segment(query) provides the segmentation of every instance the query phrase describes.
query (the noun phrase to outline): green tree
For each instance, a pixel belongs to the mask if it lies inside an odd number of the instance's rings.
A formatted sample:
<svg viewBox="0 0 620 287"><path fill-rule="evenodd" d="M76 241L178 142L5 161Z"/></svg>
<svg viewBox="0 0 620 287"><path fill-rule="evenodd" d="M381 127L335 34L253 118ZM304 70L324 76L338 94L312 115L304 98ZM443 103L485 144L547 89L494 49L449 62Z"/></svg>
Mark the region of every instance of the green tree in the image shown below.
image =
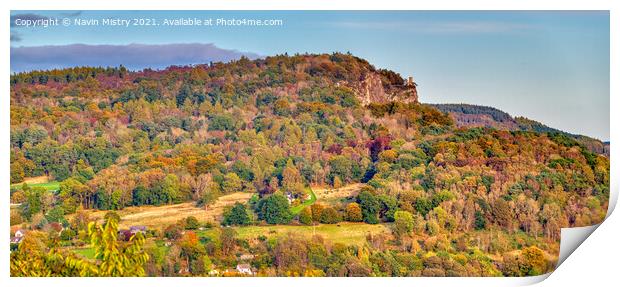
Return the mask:
<svg viewBox="0 0 620 287"><path fill-rule="evenodd" d="M333 208L331 207L327 207L322 210L320 220L321 223L329 224L333 224L337 223L341 221L341 217L339 213Z"/></svg>
<svg viewBox="0 0 620 287"><path fill-rule="evenodd" d="M59 194L63 204L63 206L67 212L72 213L80 206L85 206L88 201L89 195L89 188L84 184L75 178L68 178L60 183Z"/></svg>
<svg viewBox="0 0 620 287"><path fill-rule="evenodd" d="M20 207L23 217L30 220L33 215L42 211L44 207L43 199L44 195L47 191L41 187L37 187L31 188L24 184L22 188L26 200Z"/></svg>
<svg viewBox="0 0 620 287"><path fill-rule="evenodd" d="M373 224L377 224L378 222L377 214L378 214L380 206L380 202L378 200L373 194L368 191L362 191L358 196L357 201L361 207L363 219L366 223Z"/></svg>
<svg viewBox="0 0 620 287"><path fill-rule="evenodd" d="M153 198L154 194L144 186L143 185L139 185L133 190L132 195L132 204L136 206L153 204L155 203L153 202L158 200Z"/></svg>
<svg viewBox="0 0 620 287"><path fill-rule="evenodd" d="M482 230L486 228L486 220L482 212L480 211L475 211L475 219L474 226L476 230Z"/></svg>
<svg viewBox="0 0 620 287"><path fill-rule="evenodd" d="M414 205L414 207L417 212L423 216L424 216L434 208L432 202L428 198L424 197L419 197L415 200Z"/></svg>
<svg viewBox="0 0 620 287"><path fill-rule="evenodd" d="M200 196L197 202L198 207L199 206L203 206L208 205L216 201L219 196L219 192L216 190L209 190L204 192L203 192Z"/></svg>
<svg viewBox="0 0 620 287"><path fill-rule="evenodd" d="M64 216L66 214L65 213L64 209L60 206L56 206L50 210L45 214L45 218L46 218L48 222L52 222L65 223L67 222Z"/></svg>
<svg viewBox="0 0 620 287"><path fill-rule="evenodd" d="M392 196L385 195L381 195L377 197L377 198L379 202L380 210L379 208L379 213L380 217L387 221L394 221L394 213L396 212L398 205L396 198Z"/></svg>
<svg viewBox="0 0 620 287"><path fill-rule="evenodd" d="M162 196L161 200L164 201L161 203L170 203L177 202L180 198L180 183L179 179L176 175L172 174L168 174L163 180L161 186L162 192Z"/></svg>
<svg viewBox="0 0 620 287"><path fill-rule="evenodd" d="M94 169L90 166L82 159L80 159L76 164L73 170L72 178L73 177L77 179L81 182L84 183L94 178L95 172L94 174Z"/></svg>
<svg viewBox="0 0 620 287"><path fill-rule="evenodd" d="M292 214L290 210L290 206L288 200L285 196L278 194L274 194L266 197L260 200L257 205L257 212L259 220L265 220L269 224L285 224L289 222L292 218Z"/></svg>
<svg viewBox="0 0 620 287"><path fill-rule="evenodd" d="M236 126L235 121L230 115L216 115L211 118L211 121L208 127L208 130L211 131L215 130L218 131L234 131Z"/></svg>
<svg viewBox="0 0 620 287"><path fill-rule="evenodd" d="M200 224L197 218L193 216L187 216L189 217L185 218L185 229L189 230L193 230L198 229Z"/></svg>
<svg viewBox="0 0 620 287"><path fill-rule="evenodd" d="M242 181L236 173L230 172L224 176L224 179L222 183L222 187L223 193L227 193L226 194L230 193L241 192L243 188L243 184Z"/></svg>
<svg viewBox="0 0 620 287"><path fill-rule="evenodd" d="M332 184L337 177L346 182L349 182L354 179L358 179L361 175L361 170L359 170L359 166L355 163L349 158L342 155L333 157L329 162L330 168L330 174L329 174Z"/></svg>
<svg viewBox="0 0 620 287"><path fill-rule="evenodd" d="M224 213L224 218L221 224L227 226L232 225L246 225L250 224L250 218L244 204L237 202L228 210Z"/></svg>
<svg viewBox="0 0 620 287"><path fill-rule="evenodd" d="M410 212L406 211L400 211L400 210L395 212L394 217L394 232L399 236L405 235L410 233L413 231L414 225L414 221L413 216Z"/></svg>
<svg viewBox="0 0 620 287"><path fill-rule="evenodd" d="M311 207L304 207L299 214L299 222L306 225L311 225L313 221L312 216L312 212Z"/></svg>

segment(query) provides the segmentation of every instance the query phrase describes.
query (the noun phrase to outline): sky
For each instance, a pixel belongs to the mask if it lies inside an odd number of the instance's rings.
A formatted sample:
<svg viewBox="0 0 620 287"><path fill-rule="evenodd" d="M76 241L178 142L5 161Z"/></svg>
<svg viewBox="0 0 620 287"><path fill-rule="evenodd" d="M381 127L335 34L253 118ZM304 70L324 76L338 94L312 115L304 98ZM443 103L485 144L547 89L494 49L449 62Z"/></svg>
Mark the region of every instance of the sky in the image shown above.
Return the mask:
<svg viewBox="0 0 620 287"><path fill-rule="evenodd" d="M278 54L350 52L367 60L376 67L394 70L404 77L413 76L418 85L420 101L426 103L465 103L496 107L514 116L524 116L568 132L587 135L604 141L609 140L610 57L609 14L603 11L319 11L11 11L11 72L85 65L113 66L122 64L131 69L153 68L231 60L244 55L254 58ZM233 26L216 25L218 19L281 20L282 25L268 26L237 25ZM149 19L158 26L112 26L103 24L103 19L124 20ZM179 19L202 19L202 25L165 26L163 21ZM24 22L58 18L58 26L25 27ZM98 25L76 26L75 20L99 20ZM212 19L212 25L203 25L206 19ZM71 24L64 27L64 20Z"/></svg>

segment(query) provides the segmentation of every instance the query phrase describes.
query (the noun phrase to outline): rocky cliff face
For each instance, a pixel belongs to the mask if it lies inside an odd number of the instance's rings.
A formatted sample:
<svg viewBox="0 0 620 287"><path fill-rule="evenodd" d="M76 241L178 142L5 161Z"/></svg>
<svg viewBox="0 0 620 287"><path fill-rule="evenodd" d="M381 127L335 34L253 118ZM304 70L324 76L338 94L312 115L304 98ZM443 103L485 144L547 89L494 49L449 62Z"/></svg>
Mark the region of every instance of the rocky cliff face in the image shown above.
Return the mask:
<svg viewBox="0 0 620 287"><path fill-rule="evenodd" d="M418 103L418 96L415 84L393 85L384 81L379 74L372 72L367 74L364 79L351 85L351 87L355 92L362 105L367 105L371 103L384 103L393 101L407 103Z"/></svg>

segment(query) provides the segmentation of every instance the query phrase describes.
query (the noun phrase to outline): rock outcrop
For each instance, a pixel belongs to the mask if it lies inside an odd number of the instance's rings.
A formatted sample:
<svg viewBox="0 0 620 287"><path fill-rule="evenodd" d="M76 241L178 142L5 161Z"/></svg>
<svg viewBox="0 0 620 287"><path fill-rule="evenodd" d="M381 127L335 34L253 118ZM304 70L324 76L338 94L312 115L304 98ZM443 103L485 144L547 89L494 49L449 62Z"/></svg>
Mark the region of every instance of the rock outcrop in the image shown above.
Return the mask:
<svg viewBox="0 0 620 287"><path fill-rule="evenodd" d="M355 92L362 105L367 105L371 103L383 103L395 101L395 102L412 103L418 103L418 96L415 83L410 83L406 82L402 85L395 85L385 82L380 75L374 72L369 72L365 78L357 83L352 84L352 88Z"/></svg>

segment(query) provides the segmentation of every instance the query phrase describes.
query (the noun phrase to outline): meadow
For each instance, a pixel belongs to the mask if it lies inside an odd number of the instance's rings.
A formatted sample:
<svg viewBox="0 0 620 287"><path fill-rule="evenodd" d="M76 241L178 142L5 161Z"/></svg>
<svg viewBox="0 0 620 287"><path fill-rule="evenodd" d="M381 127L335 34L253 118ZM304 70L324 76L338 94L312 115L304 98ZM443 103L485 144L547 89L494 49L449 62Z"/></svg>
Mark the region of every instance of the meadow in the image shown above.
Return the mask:
<svg viewBox="0 0 620 287"><path fill-rule="evenodd" d="M177 204L158 206L140 206L128 207L118 211L117 212L121 218L119 225L120 228L127 228L131 226L142 225L152 229L162 229L166 227L190 216L195 216L200 222L215 222L220 220L226 206L230 206L237 202L246 203L253 194L250 193L240 192L222 196L214 203L206 207L197 207L194 202L188 202ZM102 220L105 215L108 211L102 210L89 210L89 215L92 220ZM70 214L68 218L73 217Z"/></svg>
<svg viewBox="0 0 620 287"><path fill-rule="evenodd" d="M316 234L334 243L340 243L348 245L363 245L366 241L366 236L370 234L374 235L381 234L390 234L389 224L376 224L374 225L363 223L342 222L338 224L318 224L314 226L296 225L280 225L258 226L250 226L232 227L237 233L237 237L241 239L251 240L259 238L260 236L271 237L275 237L284 236L290 233L298 235L304 238L310 238ZM218 232L215 228L210 230L198 231L197 233L199 237L205 237L214 238Z"/></svg>
<svg viewBox="0 0 620 287"><path fill-rule="evenodd" d="M40 187L44 188L49 191L58 191L60 187L60 182L58 181L50 181L48 177L46 176L37 176L39 177L34 177L26 179L24 181L17 183L9 185L11 189L19 190L22 188L23 184L27 184L30 187Z"/></svg>

